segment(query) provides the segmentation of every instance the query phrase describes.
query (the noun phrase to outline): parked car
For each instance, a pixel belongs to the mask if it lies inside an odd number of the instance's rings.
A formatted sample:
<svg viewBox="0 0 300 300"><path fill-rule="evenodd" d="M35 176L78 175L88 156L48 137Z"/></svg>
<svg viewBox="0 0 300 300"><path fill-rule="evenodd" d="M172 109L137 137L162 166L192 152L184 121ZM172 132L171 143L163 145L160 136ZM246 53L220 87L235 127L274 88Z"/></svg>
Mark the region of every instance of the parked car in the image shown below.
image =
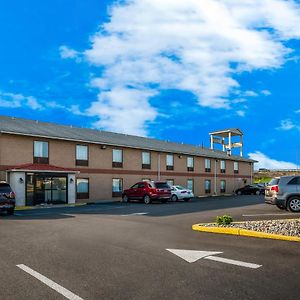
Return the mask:
<svg viewBox="0 0 300 300"><path fill-rule="evenodd" d="M280 178L276 178L272 179L266 189L265 198L265 202L269 204L275 204L278 208L283 209L287 209L293 212L300 212L300 176L281 176Z"/></svg>
<svg viewBox="0 0 300 300"><path fill-rule="evenodd" d="M15 195L11 188L9 184L5 182L0 182L0 211L4 211L7 212L8 215L12 215L14 214L15 206Z"/></svg>
<svg viewBox="0 0 300 300"><path fill-rule="evenodd" d="M169 185L165 182L157 181L143 181L135 184L130 188L123 191L122 198L123 202L128 202L131 200L138 200L142 201L146 204L150 204L153 200L158 200L162 202L162 203L166 203L171 197L171 189Z"/></svg>
<svg viewBox="0 0 300 300"><path fill-rule="evenodd" d="M240 195L259 195L264 194L265 188L263 187L258 186L258 185L253 184L251 185L247 185L243 187L236 190L235 193L235 194Z"/></svg>
<svg viewBox="0 0 300 300"><path fill-rule="evenodd" d="M173 185L175 186L171 186L171 200L175 202L176 201L180 200L189 201L192 197L193 199L194 195L192 191L183 187L179 185Z"/></svg>

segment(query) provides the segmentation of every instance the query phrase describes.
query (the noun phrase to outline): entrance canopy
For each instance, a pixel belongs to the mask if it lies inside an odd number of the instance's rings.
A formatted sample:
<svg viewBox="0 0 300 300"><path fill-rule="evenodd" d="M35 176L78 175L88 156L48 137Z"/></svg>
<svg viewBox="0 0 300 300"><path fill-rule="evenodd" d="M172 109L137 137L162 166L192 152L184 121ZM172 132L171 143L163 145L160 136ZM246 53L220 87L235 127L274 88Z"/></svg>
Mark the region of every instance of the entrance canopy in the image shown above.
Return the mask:
<svg viewBox="0 0 300 300"><path fill-rule="evenodd" d="M62 167L60 167L48 164L34 164L30 163L28 164L24 164L11 167L10 167L6 170L9 172L40 172L47 173L47 172L51 173L55 172L56 173L67 173L72 174L81 173L78 171Z"/></svg>
<svg viewBox="0 0 300 300"><path fill-rule="evenodd" d="M76 199L76 180L75 175L80 172L76 170L47 164L24 164L5 168L8 174L8 179L11 186L16 195L16 206L29 206L41 204L54 204L75 203Z"/></svg>

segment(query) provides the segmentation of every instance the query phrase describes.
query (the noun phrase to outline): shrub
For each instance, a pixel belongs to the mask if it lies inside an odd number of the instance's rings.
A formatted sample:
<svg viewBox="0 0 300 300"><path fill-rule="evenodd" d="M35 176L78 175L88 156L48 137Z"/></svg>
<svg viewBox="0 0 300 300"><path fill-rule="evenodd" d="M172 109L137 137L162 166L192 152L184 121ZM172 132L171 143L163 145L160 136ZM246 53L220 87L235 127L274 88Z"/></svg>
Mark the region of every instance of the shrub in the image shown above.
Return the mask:
<svg viewBox="0 0 300 300"><path fill-rule="evenodd" d="M217 224L220 225L229 225L232 221L233 223L233 218L231 216L227 215L222 215L224 216L217 216L216 221Z"/></svg>

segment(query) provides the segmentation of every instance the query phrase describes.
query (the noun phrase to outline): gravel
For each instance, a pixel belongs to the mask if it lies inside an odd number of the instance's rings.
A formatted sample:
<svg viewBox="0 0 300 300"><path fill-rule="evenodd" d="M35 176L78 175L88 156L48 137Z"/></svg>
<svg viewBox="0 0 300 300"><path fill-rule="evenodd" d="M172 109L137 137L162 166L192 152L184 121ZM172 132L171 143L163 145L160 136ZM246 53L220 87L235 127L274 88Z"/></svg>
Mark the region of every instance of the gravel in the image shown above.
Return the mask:
<svg viewBox="0 0 300 300"><path fill-rule="evenodd" d="M217 227L240 228L250 230L268 233L275 234L300 237L300 219L296 219L298 220L278 220L256 221L248 221L236 223L232 223L229 225L219 225L215 223L207 224L203 226L212 227Z"/></svg>

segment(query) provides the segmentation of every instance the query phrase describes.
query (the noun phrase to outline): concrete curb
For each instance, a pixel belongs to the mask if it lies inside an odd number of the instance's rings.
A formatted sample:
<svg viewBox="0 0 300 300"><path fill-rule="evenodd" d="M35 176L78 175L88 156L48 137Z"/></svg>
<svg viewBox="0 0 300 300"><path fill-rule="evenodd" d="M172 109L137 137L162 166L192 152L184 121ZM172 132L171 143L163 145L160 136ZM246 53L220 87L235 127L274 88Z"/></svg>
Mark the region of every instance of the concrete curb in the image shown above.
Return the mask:
<svg viewBox="0 0 300 300"><path fill-rule="evenodd" d="M276 234L272 234L268 233L249 230L245 229L237 228L215 227L206 227L207 224L194 224L192 227L193 230L203 232L212 233L227 234L234 235L251 237L260 238L270 239L281 240L287 241L300 242L300 237L288 236ZM240 222L233 222L236 223L242 223ZM210 224L216 224L214 223L207 223Z"/></svg>
<svg viewBox="0 0 300 300"><path fill-rule="evenodd" d="M86 203L78 203L76 204L70 204L62 205L44 206L19 206L15 207L15 211L31 210L40 209L46 209L57 208L72 207L83 206L88 204Z"/></svg>

